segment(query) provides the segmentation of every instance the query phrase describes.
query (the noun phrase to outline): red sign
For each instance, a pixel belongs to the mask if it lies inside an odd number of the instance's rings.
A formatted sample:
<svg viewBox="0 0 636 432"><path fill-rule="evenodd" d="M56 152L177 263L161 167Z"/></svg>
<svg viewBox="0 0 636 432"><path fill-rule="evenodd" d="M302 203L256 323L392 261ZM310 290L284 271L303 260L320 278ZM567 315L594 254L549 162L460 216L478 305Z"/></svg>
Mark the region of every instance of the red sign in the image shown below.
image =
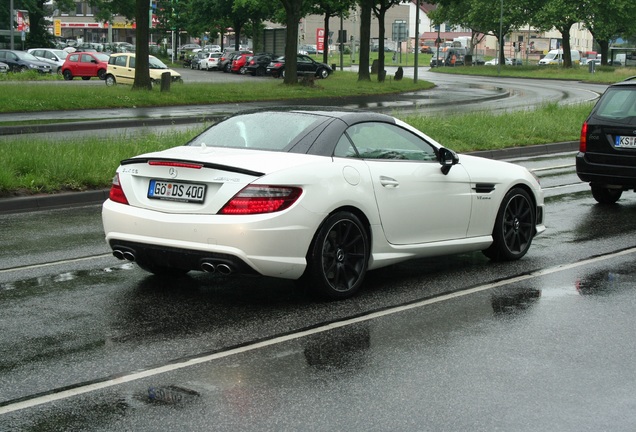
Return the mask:
<svg viewBox="0 0 636 432"><path fill-rule="evenodd" d="M325 41L325 33L324 28L317 28L316 31L316 42L317 50L318 52L323 51L324 51Z"/></svg>

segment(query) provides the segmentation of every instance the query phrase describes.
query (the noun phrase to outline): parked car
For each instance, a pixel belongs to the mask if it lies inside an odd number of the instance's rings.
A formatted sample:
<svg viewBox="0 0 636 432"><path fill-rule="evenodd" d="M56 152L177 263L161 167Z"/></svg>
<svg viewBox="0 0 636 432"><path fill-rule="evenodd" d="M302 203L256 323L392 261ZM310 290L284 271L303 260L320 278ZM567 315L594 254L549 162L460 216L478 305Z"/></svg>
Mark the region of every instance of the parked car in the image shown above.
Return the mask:
<svg viewBox="0 0 636 432"><path fill-rule="evenodd" d="M198 63L198 69L210 71L211 70L218 70L219 68L221 53L217 52L204 52L201 58Z"/></svg>
<svg viewBox="0 0 636 432"><path fill-rule="evenodd" d="M75 77L80 77L84 80L88 80L92 77L97 77L102 80L105 78L108 64L109 56L103 53L91 52L73 52L68 55L62 68L62 73L65 80L71 80Z"/></svg>
<svg viewBox="0 0 636 432"><path fill-rule="evenodd" d="M329 65L315 61L314 59L308 56L299 54L297 57L297 75L312 75L324 79L328 77L333 71ZM271 62L267 67L266 72L276 78L285 76L285 57L281 56Z"/></svg>
<svg viewBox="0 0 636 432"><path fill-rule="evenodd" d="M111 86L117 84L133 84L134 80L135 72L136 55L133 53L117 53L110 56L107 67L107 72L105 78L106 85ZM173 83L182 82L181 74L169 68L160 60L153 56L149 56L149 73L152 84L160 84L163 72L169 72Z"/></svg>
<svg viewBox="0 0 636 432"><path fill-rule="evenodd" d="M124 160L115 173L109 197L101 209L106 240L116 258L133 261L143 269L166 277L181 275L192 270L230 274L253 274L299 280L331 300L348 297L358 292L368 271L414 258L482 250L491 260L518 260L528 252L534 236L544 231L544 196L537 179L527 169L515 164L455 153L401 120L383 114L321 107L295 110L285 107L239 113L210 127L185 145Z"/></svg>
<svg viewBox="0 0 636 432"><path fill-rule="evenodd" d="M498 65L498 58L494 58L490 60L483 63L486 65L490 65L490 66L494 65ZM505 58L505 65L513 65L513 63L512 59L508 58Z"/></svg>
<svg viewBox="0 0 636 432"><path fill-rule="evenodd" d="M62 67L66 58L68 54L66 51L60 49L42 48L33 48L26 51L33 55L40 60L52 63L52 71L61 75L62 73Z"/></svg>
<svg viewBox="0 0 636 432"><path fill-rule="evenodd" d="M51 73L52 69L51 64L45 62L38 59L34 56L24 51L14 50L0 50L0 62L6 63L9 67L10 71L17 72L23 72L31 70L34 70L40 73Z"/></svg>
<svg viewBox="0 0 636 432"><path fill-rule="evenodd" d="M612 204L619 200L623 192L627 190L636 190L636 128L633 123L636 118L636 80L632 77L624 81L609 86L597 102L582 126L580 137L579 151L576 157L576 171L579 178L583 181L589 183L593 197L600 204Z"/></svg>
<svg viewBox="0 0 636 432"><path fill-rule="evenodd" d="M232 73L236 73L245 74L245 69L244 69L247 62L247 58L252 56L252 54L238 54L240 55L235 55L232 61L231 71Z"/></svg>
<svg viewBox="0 0 636 432"><path fill-rule="evenodd" d="M241 54L251 54L251 51L234 51L228 50L222 54L219 64L219 69L226 73L231 72L232 64L233 59L237 56Z"/></svg>
<svg viewBox="0 0 636 432"><path fill-rule="evenodd" d="M274 56L271 54L256 54L256 55L249 57L245 66L246 72L253 76L261 76L266 75L267 67L272 60Z"/></svg>
<svg viewBox="0 0 636 432"><path fill-rule="evenodd" d="M9 70L9 65L5 63L1 62L0 63L0 73L7 73Z"/></svg>
<svg viewBox="0 0 636 432"><path fill-rule="evenodd" d="M205 45L203 49L204 50L210 52L222 53L221 52L221 47L218 45Z"/></svg>
<svg viewBox="0 0 636 432"><path fill-rule="evenodd" d="M300 45L298 48L298 52L299 54L308 55L315 55L318 53L317 49L315 45Z"/></svg>

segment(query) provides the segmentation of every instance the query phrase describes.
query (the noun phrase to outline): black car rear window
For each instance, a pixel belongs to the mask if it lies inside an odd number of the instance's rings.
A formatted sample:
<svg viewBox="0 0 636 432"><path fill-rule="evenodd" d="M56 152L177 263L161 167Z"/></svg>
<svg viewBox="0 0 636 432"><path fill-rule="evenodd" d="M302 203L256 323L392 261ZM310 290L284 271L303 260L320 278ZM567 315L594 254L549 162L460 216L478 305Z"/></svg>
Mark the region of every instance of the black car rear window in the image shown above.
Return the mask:
<svg viewBox="0 0 636 432"><path fill-rule="evenodd" d="M595 116L612 119L618 119L636 116L636 87L631 86L615 87L610 87L602 97L595 111Z"/></svg>

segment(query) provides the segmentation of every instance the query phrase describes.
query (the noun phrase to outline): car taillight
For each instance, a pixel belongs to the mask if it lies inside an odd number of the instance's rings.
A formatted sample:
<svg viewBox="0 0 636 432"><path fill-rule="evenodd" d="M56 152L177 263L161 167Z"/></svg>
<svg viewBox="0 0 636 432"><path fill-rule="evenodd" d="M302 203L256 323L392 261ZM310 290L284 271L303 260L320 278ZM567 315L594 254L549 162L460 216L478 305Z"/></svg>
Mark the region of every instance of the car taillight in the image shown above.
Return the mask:
<svg viewBox="0 0 636 432"><path fill-rule="evenodd" d="M587 152L586 151L587 143L587 133L588 127L587 122L584 122L581 129L580 142L579 151L583 153Z"/></svg>
<svg viewBox="0 0 636 432"><path fill-rule="evenodd" d="M274 67L282 67L283 64L279 62L280 63L275 63Z"/></svg>
<svg viewBox="0 0 636 432"><path fill-rule="evenodd" d="M228 214L241 215L271 213L283 210L290 207L300 196L302 192L302 188L286 186L250 185L243 189L239 192L220 210L219 214Z"/></svg>
<svg viewBox="0 0 636 432"><path fill-rule="evenodd" d="M114 202L128 205L129 204L124 192L120 184L119 178L119 174L116 174L113 179L109 195L109 199Z"/></svg>

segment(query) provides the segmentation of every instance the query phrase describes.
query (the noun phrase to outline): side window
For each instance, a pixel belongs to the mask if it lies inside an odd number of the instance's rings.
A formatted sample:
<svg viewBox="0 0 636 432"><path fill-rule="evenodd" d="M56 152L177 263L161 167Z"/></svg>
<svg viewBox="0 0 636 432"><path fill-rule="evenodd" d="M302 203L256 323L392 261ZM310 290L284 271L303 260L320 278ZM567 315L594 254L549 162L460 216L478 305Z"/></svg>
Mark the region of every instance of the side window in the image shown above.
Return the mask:
<svg viewBox="0 0 636 432"><path fill-rule="evenodd" d="M131 56L129 62L129 67L131 68L135 68L135 62L136 58Z"/></svg>
<svg viewBox="0 0 636 432"><path fill-rule="evenodd" d="M81 58L81 62L84 63L89 63L94 60L92 56L87 54L82 54Z"/></svg>
<svg viewBox="0 0 636 432"><path fill-rule="evenodd" d="M114 59L114 64L117 66L125 67L126 65L126 56L117 56L115 57L110 59Z"/></svg>
<svg viewBox="0 0 636 432"><path fill-rule="evenodd" d="M354 158L358 157L357 151L349 139L346 134L343 134L339 140L337 145L334 151L334 156L339 157L350 158Z"/></svg>
<svg viewBox="0 0 636 432"><path fill-rule="evenodd" d="M77 62L79 58L79 55L78 54L74 54L69 56L69 61L73 62Z"/></svg>
<svg viewBox="0 0 636 432"><path fill-rule="evenodd" d="M374 123L362 123L349 127L345 133L351 141L360 158L382 160L396 160L437 161L435 150L433 146L416 135L394 124L372 122ZM339 142L337 151L341 151Z"/></svg>

